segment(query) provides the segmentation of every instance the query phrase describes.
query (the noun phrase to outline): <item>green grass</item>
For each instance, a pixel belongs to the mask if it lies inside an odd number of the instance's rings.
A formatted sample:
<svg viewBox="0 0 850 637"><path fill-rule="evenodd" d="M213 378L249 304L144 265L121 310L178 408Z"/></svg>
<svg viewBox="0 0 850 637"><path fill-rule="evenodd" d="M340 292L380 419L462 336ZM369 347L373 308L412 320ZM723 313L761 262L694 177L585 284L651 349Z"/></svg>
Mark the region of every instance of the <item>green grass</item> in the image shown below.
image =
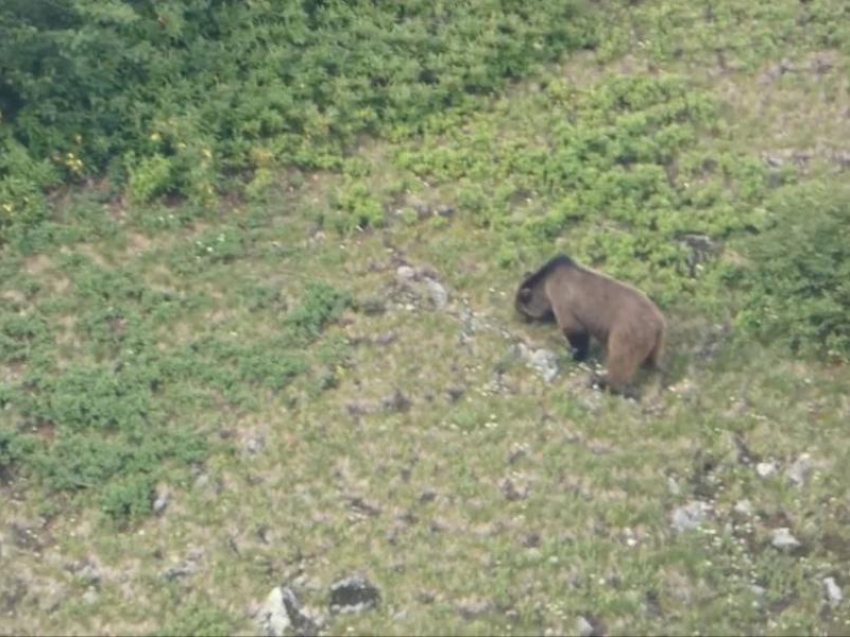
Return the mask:
<svg viewBox="0 0 850 637"><path fill-rule="evenodd" d="M832 576L848 595L848 535L847 352L840 317L847 304L843 280L846 174L833 154L850 131L847 51L838 2L665 2L603 5L594 50L568 56L468 109L426 114L417 133L366 141L334 171L269 172L269 182L248 199L211 206L119 202L105 185L57 192L44 221L16 231L0 257L0 557L26 584L0 572L0 604L6 632L250 633L249 609L283 581L308 605L326 611L328 587L338 577L361 571L380 587L383 601L373 612L330 617L330 632L396 634L561 634L573 632L580 615L610 634L842 634L850 623L847 603L828 605L821 580ZM666 390L647 380L643 402L624 401L586 388L586 371L562 355L559 377L546 384L516 352L518 343L566 354L563 340L551 325L526 325L515 318L511 299L521 275L558 249L643 287L662 304L671 327ZM712 506L702 526L679 534L671 527L671 512L695 498ZM434 309L424 277L405 287L396 273L402 262L429 274L450 292L447 308ZM99 563L98 599L89 606L76 563ZM720 248L694 264L684 233L706 233ZM771 547L771 532L788 526L803 547L789 554ZM800 486L785 473L805 452L813 467ZM171 580L162 574L191 557L195 572ZM768 72L783 59L796 70L774 77ZM168 491L168 506L152 516L153 500ZM758 463L774 463L775 474L759 476ZM807 163L793 161L792 152L812 152ZM387 399L399 391L410 404ZM812 67L824 55L831 68Z"/></svg>

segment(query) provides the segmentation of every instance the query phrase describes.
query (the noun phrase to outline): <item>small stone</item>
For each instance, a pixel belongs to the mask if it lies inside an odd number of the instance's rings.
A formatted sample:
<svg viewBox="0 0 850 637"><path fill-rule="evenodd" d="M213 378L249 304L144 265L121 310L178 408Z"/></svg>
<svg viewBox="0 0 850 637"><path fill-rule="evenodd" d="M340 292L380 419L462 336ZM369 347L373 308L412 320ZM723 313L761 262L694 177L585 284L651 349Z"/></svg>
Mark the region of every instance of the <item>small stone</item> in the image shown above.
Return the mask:
<svg viewBox="0 0 850 637"><path fill-rule="evenodd" d="M508 455L508 463L512 464L521 459L527 456L528 452L528 446L523 444L514 444L510 449Z"/></svg>
<svg viewBox="0 0 850 637"><path fill-rule="evenodd" d="M164 512L168 505L170 500L170 494L167 490L163 489L158 491L155 496L153 504L153 511L155 515L160 515Z"/></svg>
<svg viewBox="0 0 850 637"><path fill-rule="evenodd" d="M181 564L170 567L163 572L162 575L166 580L173 580L191 575L197 571L198 567L195 561L191 559L187 559Z"/></svg>
<svg viewBox="0 0 850 637"><path fill-rule="evenodd" d="M257 627L261 635L265 637L283 637L288 629L292 626L284 601L284 595L282 587L276 587L270 593L258 611L254 619Z"/></svg>
<svg viewBox="0 0 850 637"><path fill-rule="evenodd" d="M765 596L766 592L766 589L759 585L753 584L749 586L750 590L755 596L760 598Z"/></svg>
<svg viewBox="0 0 850 637"><path fill-rule="evenodd" d="M733 510L737 513L741 515L748 516L752 516L753 512L752 504L749 500L745 499L737 502L734 506Z"/></svg>
<svg viewBox="0 0 850 637"><path fill-rule="evenodd" d="M516 501L524 499L528 496L529 488L527 485L519 486L512 480L509 478L505 478L499 485L504 497L509 501Z"/></svg>
<svg viewBox="0 0 850 637"><path fill-rule="evenodd" d="M405 412L411 407L411 401L398 389L396 389L393 394L387 396L382 399L382 405L385 410L397 412Z"/></svg>
<svg viewBox="0 0 850 637"><path fill-rule="evenodd" d="M349 498L349 504L355 511L371 517L376 517L380 515L382 511L380 505L375 502L367 500L361 496L353 496Z"/></svg>
<svg viewBox="0 0 850 637"><path fill-rule="evenodd" d="M404 265L397 268L396 275L399 280L405 282L414 280L416 277L416 273L415 269L406 265Z"/></svg>
<svg viewBox="0 0 850 637"><path fill-rule="evenodd" d="M419 219L423 219L431 214L431 209L429 205L425 203L421 202L414 202L410 204L411 208L415 211Z"/></svg>
<svg viewBox="0 0 850 637"><path fill-rule="evenodd" d="M358 416L368 414L375 411L375 406L368 400L358 398L350 401L345 405L346 411L352 416Z"/></svg>
<svg viewBox="0 0 850 637"><path fill-rule="evenodd" d="M358 307L365 315L376 315L385 313L387 309L385 301L383 299L375 297L370 297L360 301Z"/></svg>
<svg viewBox="0 0 850 637"><path fill-rule="evenodd" d="M425 280L425 287L426 287L430 298L436 309L441 310L447 305L449 296L445 287L436 280L429 278Z"/></svg>
<svg viewBox="0 0 850 637"><path fill-rule="evenodd" d="M822 580L828 601L833 604L840 604L843 600L843 593L833 577L827 577Z"/></svg>
<svg viewBox="0 0 850 637"><path fill-rule="evenodd" d="M756 464L756 472L761 478L766 478L776 473L777 468L775 463L771 462L761 462Z"/></svg>
<svg viewBox="0 0 850 637"><path fill-rule="evenodd" d="M432 502L436 499L438 494L435 490L429 488L425 489L420 493L419 500L422 503L427 503Z"/></svg>
<svg viewBox="0 0 850 637"><path fill-rule="evenodd" d="M288 586L281 588L281 596L284 607L290 623L297 637L314 637L319 634L321 626L324 624L324 620L319 613L310 610L306 608L302 608L293 591Z"/></svg>
<svg viewBox="0 0 850 637"><path fill-rule="evenodd" d="M465 390L463 386L455 384L449 384L446 388L446 393L451 401L455 402L464 394Z"/></svg>
<svg viewBox="0 0 850 637"><path fill-rule="evenodd" d="M246 441L244 446L246 451L250 454L255 454L261 450L265 442L260 438L255 437L251 436Z"/></svg>
<svg viewBox="0 0 850 637"><path fill-rule="evenodd" d="M373 343L377 345L385 346L390 344L396 340L397 336L396 332L388 331L389 332L384 332L377 335L373 338Z"/></svg>
<svg viewBox="0 0 850 637"><path fill-rule="evenodd" d="M335 582L330 589L330 598L329 605L332 612L358 612L376 606L380 599L380 593L377 587L365 578L361 576L352 576Z"/></svg>
<svg viewBox="0 0 850 637"><path fill-rule="evenodd" d="M100 582L101 576L98 568L94 563L88 562L78 571L77 575L84 581L92 585L96 585Z"/></svg>
<svg viewBox="0 0 850 637"><path fill-rule="evenodd" d="M94 586L89 586L82 598L85 603L89 605L95 604L98 600L99 596L97 591Z"/></svg>
<svg viewBox="0 0 850 637"><path fill-rule="evenodd" d="M672 495L677 496L681 494L681 490L676 480L671 475L667 479L667 484L668 492Z"/></svg>
<svg viewBox="0 0 850 637"><path fill-rule="evenodd" d="M205 553L205 549L198 547L193 547L188 551L187 556L187 561L195 562L199 561L204 558Z"/></svg>
<svg viewBox="0 0 850 637"><path fill-rule="evenodd" d="M546 349L539 349L531 353L528 359L528 365L540 374L546 382L551 382L558 375L558 358L556 354L550 350Z"/></svg>
<svg viewBox="0 0 850 637"><path fill-rule="evenodd" d="M490 600L475 598L471 598L458 602L456 605L457 612L465 619L470 620L486 613L493 608L492 602Z"/></svg>
<svg viewBox="0 0 850 637"><path fill-rule="evenodd" d="M534 531L524 534L521 540L521 545L526 548L536 548L540 546L542 540L541 533Z"/></svg>
<svg viewBox="0 0 850 637"><path fill-rule="evenodd" d="M710 506L704 502L698 501L692 501L673 510L671 517L672 525L677 532L682 532L699 526L705 519L710 510Z"/></svg>
<svg viewBox="0 0 850 637"><path fill-rule="evenodd" d="M803 453L785 470L785 475L788 480L798 486L802 486L805 482L814 468L814 462L808 453Z"/></svg>
<svg viewBox="0 0 850 637"><path fill-rule="evenodd" d="M801 543L793 536L787 527L783 527L772 530L771 544L776 548L782 550L793 550L800 547Z"/></svg>
<svg viewBox="0 0 850 637"><path fill-rule="evenodd" d="M42 590L36 594L38 609L45 613L54 613L62 604L67 596L67 589L54 582L47 585L46 590ZM13 591L12 597L5 600L8 605L9 600L17 604L18 599L17 596L18 591ZM19 582L19 580L15 580L15 584L22 586ZM24 593L27 591L24 585Z"/></svg>
<svg viewBox="0 0 850 637"><path fill-rule="evenodd" d="M593 625L583 616L579 616L576 623L575 633L580 637L592 637L595 633L595 629Z"/></svg>

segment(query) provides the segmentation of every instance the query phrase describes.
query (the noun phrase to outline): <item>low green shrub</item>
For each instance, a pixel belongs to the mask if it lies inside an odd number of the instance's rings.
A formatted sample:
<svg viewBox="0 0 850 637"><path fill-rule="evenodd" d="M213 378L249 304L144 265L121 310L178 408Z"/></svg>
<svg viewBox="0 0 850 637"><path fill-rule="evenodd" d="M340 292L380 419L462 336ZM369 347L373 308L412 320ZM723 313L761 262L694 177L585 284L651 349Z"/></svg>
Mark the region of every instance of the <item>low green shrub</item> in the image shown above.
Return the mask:
<svg viewBox="0 0 850 637"><path fill-rule="evenodd" d="M822 356L850 361L850 250L850 189L816 181L799 186L780 189L768 200L766 207L770 214L770 228L745 243L748 264L729 276L745 291L742 311L738 316L739 324L763 338L784 342L792 351L809 356Z"/></svg>

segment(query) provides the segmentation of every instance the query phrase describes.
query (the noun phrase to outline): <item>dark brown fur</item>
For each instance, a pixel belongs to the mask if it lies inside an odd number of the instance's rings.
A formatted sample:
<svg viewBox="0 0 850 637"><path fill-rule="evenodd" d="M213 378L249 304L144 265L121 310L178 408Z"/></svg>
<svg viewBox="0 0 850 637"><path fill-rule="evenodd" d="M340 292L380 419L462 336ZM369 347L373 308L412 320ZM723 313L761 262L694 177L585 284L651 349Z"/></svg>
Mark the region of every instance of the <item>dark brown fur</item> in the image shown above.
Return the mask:
<svg viewBox="0 0 850 637"><path fill-rule="evenodd" d="M537 271L527 276L518 289L515 300L516 310L528 319L547 320L554 317L573 349L576 361L586 359L591 336L596 339L605 347L607 376L601 383L617 393L625 393L626 386L640 367L659 368L666 332L666 322L660 310L646 295L635 288L601 273L578 265L569 256L559 255L549 261Z"/></svg>

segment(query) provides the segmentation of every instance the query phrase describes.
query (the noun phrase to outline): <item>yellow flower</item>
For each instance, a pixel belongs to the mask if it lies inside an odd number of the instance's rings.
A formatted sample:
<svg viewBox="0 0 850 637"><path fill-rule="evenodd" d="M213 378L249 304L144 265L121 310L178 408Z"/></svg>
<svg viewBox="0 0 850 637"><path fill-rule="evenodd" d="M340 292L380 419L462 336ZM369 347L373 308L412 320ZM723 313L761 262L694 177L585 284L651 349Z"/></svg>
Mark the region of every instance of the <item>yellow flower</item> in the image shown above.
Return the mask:
<svg viewBox="0 0 850 637"><path fill-rule="evenodd" d="M160 134L157 132L155 132L150 135L150 140L156 142L158 142L161 138Z"/></svg>

